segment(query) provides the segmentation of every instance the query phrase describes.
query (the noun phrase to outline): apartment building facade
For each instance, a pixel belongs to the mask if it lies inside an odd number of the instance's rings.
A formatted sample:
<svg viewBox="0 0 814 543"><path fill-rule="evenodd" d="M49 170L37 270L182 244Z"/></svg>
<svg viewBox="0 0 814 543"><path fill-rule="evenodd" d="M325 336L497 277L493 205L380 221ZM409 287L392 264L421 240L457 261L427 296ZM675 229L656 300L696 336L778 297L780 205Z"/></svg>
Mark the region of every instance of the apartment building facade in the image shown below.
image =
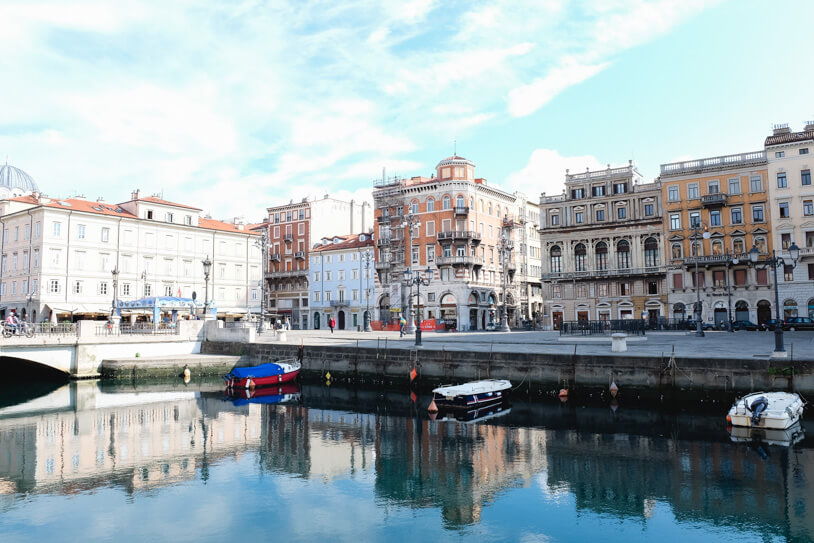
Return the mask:
<svg viewBox="0 0 814 543"><path fill-rule="evenodd" d="M404 285L403 273L408 266L415 272L429 268L432 279L430 286L421 287L421 294L411 294L417 320L434 319L443 321L448 328L460 330L480 330L494 327L499 319L504 289L502 239L512 241L516 199L514 195L488 185L485 179L475 177L475 163L456 155L438 162L433 176L404 179L382 179L374 189L374 211L376 219L376 267L382 287L376 301L377 319L385 323L401 314L410 299L410 290ZM513 325L519 321L517 284L514 280L516 268L512 255L508 253L505 279L509 320Z"/></svg>
<svg viewBox="0 0 814 543"><path fill-rule="evenodd" d="M330 318L334 318L338 330L349 330L363 329L365 322L365 318L372 319L377 281L374 264L374 254L375 244L371 233L363 233L322 239L319 245L312 248L310 255L310 311L309 326L314 329L327 329Z"/></svg>
<svg viewBox="0 0 814 543"><path fill-rule="evenodd" d="M774 305L773 287L769 272L750 265L747 252L755 246L763 259L770 254L773 246L770 233L772 211L769 202L766 154L763 150L731 155L692 160L660 165L660 178L664 208L664 229L668 245L668 296L671 318L681 320L695 317L697 298L701 299L700 318L721 328L725 327L728 320L749 320L758 324L771 318Z"/></svg>
<svg viewBox="0 0 814 543"><path fill-rule="evenodd" d="M667 298L665 288L664 243L662 225L662 202L660 182L642 183L641 175L630 161L627 166L574 174L566 172L564 194L554 196L540 195L540 236L543 259L542 281L545 300L543 314L546 327L557 330L562 321L647 318L653 324L666 315Z"/></svg>
<svg viewBox="0 0 814 543"><path fill-rule="evenodd" d="M2 227L2 264L0 268L0 305L4 312L12 309L32 321L46 320L54 315L60 319L77 317L100 318L111 313L114 295L112 270L117 269L118 300L125 301L154 296L179 296L203 301L207 295L222 318L235 318L259 312L262 276L260 251L255 242L257 236L238 220L230 223L203 217L201 209L133 191L130 201L115 204L78 198L52 199L37 193L0 201L0 223ZM212 264L209 282L205 283L202 261L208 258Z"/></svg>
<svg viewBox="0 0 814 543"><path fill-rule="evenodd" d="M786 124L775 126L772 135L767 137L764 143L768 165L769 193L772 210L771 218L773 245L781 256L788 257L788 247L794 242L800 249L800 257L795 267L785 266L778 271L780 299L784 317L805 316L814 317L814 188L811 181L811 174L814 164L812 157L814 150L814 121L808 121L801 132L792 132Z"/></svg>
<svg viewBox="0 0 814 543"><path fill-rule="evenodd" d="M303 199L299 202L267 208L268 216L269 261L266 273L266 280L269 291L268 302L268 311L273 320L288 321L294 329L309 329L309 271L310 251L322 238L369 230L372 223L372 213L368 202L358 203L354 201L345 202L325 195L322 199Z"/></svg>
<svg viewBox="0 0 814 543"><path fill-rule="evenodd" d="M513 236L515 243L513 252L517 270L514 280L518 284L519 300L519 318L527 322L531 322L538 326L543 326L543 313L542 266L540 236L540 217L539 206L537 202L529 201L523 193L515 193L516 202L515 206Z"/></svg>

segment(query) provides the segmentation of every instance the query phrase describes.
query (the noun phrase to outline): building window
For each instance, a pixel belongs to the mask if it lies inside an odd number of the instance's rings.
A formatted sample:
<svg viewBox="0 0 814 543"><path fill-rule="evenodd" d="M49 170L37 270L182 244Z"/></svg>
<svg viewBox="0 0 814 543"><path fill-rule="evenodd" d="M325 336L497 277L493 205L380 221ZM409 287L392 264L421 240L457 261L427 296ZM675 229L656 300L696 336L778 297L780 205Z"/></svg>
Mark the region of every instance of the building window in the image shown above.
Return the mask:
<svg viewBox="0 0 814 543"><path fill-rule="evenodd" d="M608 247L605 242L600 242L595 246L596 264L596 269L601 271L602 270L607 270Z"/></svg>
<svg viewBox="0 0 814 543"><path fill-rule="evenodd" d="M431 244L432 245L427 245L426 250L426 259L427 263L431 263L434 262L436 254L436 250L435 246Z"/></svg>
<svg viewBox="0 0 814 543"><path fill-rule="evenodd" d="M783 203L779 203L779 217L782 218L789 218L789 204L786 202L781 202Z"/></svg>
<svg viewBox="0 0 814 543"><path fill-rule="evenodd" d="M630 248L629 244L626 240L622 240L617 243L617 267L620 269L625 269L630 268Z"/></svg>
<svg viewBox="0 0 814 543"><path fill-rule="evenodd" d="M596 222L600 222L605 220L605 213L604 209L597 209L596 212Z"/></svg>
<svg viewBox="0 0 814 543"><path fill-rule="evenodd" d="M699 187L697 183L693 183L695 184L689 184L687 188L688 192L688 199L698 199L699 197Z"/></svg>
<svg viewBox="0 0 814 543"><path fill-rule="evenodd" d="M53 223L53 236L56 237L60 237L61 235L61 222L56 221L54 222Z"/></svg>
<svg viewBox="0 0 814 543"><path fill-rule="evenodd" d="M802 170L801 173L801 177L802 185L806 186L811 185L811 174L810 170Z"/></svg>
<svg viewBox="0 0 814 543"><path fill-rule="evenodd" d="M551 217L551 224L552 226L556 226L559 225L559 214L552 214Z"/></svg>
<svg viewBox="0 0 814 543"><path fill-rule="evenodd" d="M669 186L668 189L668 201L672 202L679 201L680 198L679 193L679 187L674 185L675 186Z"/></svg>
<svg viewBox="0 0 814 543"><path fill-rule="evenodd" d="M52 293L59 293L60 291L60 284L58 280L50 280L49 283L49 292Z"/></svg>
<svg viewBox="0 0 814 543"><path fill-rule="evenodd" d="M173 289L172 285L165 285L164 288L164 296L172 296L173 294Z"/></svg>
<svg viewBox="0 0 814 543"><path fill-rule="evenodd" d="M785 152L783 151L777 151L779 152L775 152L775 158L782 158L785 156Z"/></svg>
<svg viewBox="0 0 814 543"><path fill-rule="evenodd" d="M451 208L451 198L448 196L444 196L442 202L442 209L447 210Z"/></svg>
<svg viewBox="0 0 814 543"><path fill-rule="evenodd" d="M740 178L733 178L728 180L728 191L730 195L736 195L741 194L740 183Z"/></svg>
<svg viewBox="0 0 814 543"><path fill-rule="evenodd" d="M762 236L754 238L754 245L758 250L760 254L767 254L766 238Z"/></svg>
<svg viewBox="0 0 814 543"><path fill-rule="evenodd" d="M677 273L672 275L673 279L673 288L678 289L682 289L683 287L683 276L681 273Z"/></svg>
<svg viewBox="0 0 814 543"><path fill-rule="evenodd" d="M108 293L108 283L106 282L100 282L99 285L99 292L97 292L101 295L107 295Z"/></svg>
<svg viewBox="0 0 814 543"><path fill-rule="evenodd" d="M586 270L585 266L586 260L586 255L587 253L585 244L580 243L574 248L575 254L575 271L581 272Z"/></svg>
<svg viewBox="0 0 814 543"><path fill-rule="evenodd" d="M808 279L810 280L814 280L814 263L809 263L808 266Z"/></svg>
<svg viewBox="0 0 814 543"><path fill-rule="evenodd" d="M579 224L583 223L583 212L575 212L575 221L578 225Z"/></svg>
<svg viewBox="0 0 814 543"><path fill-rule="evenodd" d="M430 212L434 211L434 199L432 198L428 198L426 204L426 209L429 213Z"/></svg>
<svg viewBox="0 0 814 543"><path fill-rule="evenodd" d="M814 201L810 200L804 200L803 203L803 215L808 216L814 215Z"/></svg>
<svg viewBox="0 0 814 543"><path fill-rule="evenodd" d="M777 187L780 188L786 188L787 186L787 181L786 174L783 172L779 172L777 175Z"/></svg>
<svg viewBox="0 0 814 543"><path fill-rule="evenodd" d="M651 237L646 240L644 244L645 256L645 266L649 267L658 266L658 241L654 238Z"/></svg>
<svg viewBox="0 0 814 543"><path fill-rule="evenodd" d="M752 205L752 216L753 222L764 222L764 211L762 205Z"/></svg>
<svg viewBox="0 0 814 543"><path fill-rule="evenodd" d="M416 201L414 201L410 203L410 213L413 214L417 214L418 212L418 202Z"/></svg>
<svg viewBox="0 0 814 543"><path fill-rule="evenodd" d="M144 286L144 296L147 297L148 297L152 295L152 291L151 284L147 283Z"/></svg>
<svg viewBox="0 0 814 543"><path fill-rule="evenodd" d="M672 259L678 259L682 258L683 254L682 244L678 243L673 243L671 246L671 253Z"/></svg>
<svg viewBox="0 0 814 543"><path fill-rule="evenodd" d="M550 261L551 273L562 273L562 253L560 247L555 245L550 251Z"/></svg>
<svg viewBox="0 0 814 543"><path fill-rule="evenodd" d="M756 281L758 285L768 285L768 269L757 269L756 272Z"/></svg>
<svg viewBox="0 0 814 543"><path fill-rule="evenodd" d="M652 204L645 204L644 209L645 216L652 216L654 213L654 205Z"/></svg>
<svg viewBox="0 0 814 543"><path fill-rule="evenodd" d="M627 183L622 182L624 183L615 183L613 186L613 193L616 194L622 194L627 193Z"/></svg>
<svg viewBox="0 0 814 543"><path fill-rule="evenodd" d="M555 285L552 285L552 298L558 299L561 298L561 285L557 284L553 284Z"/></svg>
<svg viewBox="0 0 814 543"><path fill-rule="evenodd" d="M658 281L649 281L648 284L648 294L651 295L657 295L658 293Z"/></svg>
<svg viewBox="0 0 814 543"><path fill-rule="evenodd" d="M631 292L630 283L626 282L620 282L619 285L619 292L620 296L630 296Z"/></svg>
<svg viewBox="0 0 814 543"><path fill-rule="evenodd" d="M124 296L129 296L130 294L130 283L124 283L123 282L121 291L122 290L121 294Z"/></svg>
<svg viewBox="0 0 814 543"><path fill-rule="evenodd" d="M743 269L734 270L734 284L737 286L743 286L747 284L747 270Z"/></svg>
<svg viewBox="0 0 814 543"><path fill-rule="evenodd" d="M596 186L592 186L592 194L594 197L603 196L605 195L605 185L600 185Z"/></svg>
<svg viewBox="0 0 814 543"><path fill-rule="evenodd" d="M691 228L695 228L700 227L700 212L691 212L689 216L690 220L690 226Z"/></svg>
<svg viewBox="0 0 814 543"><path fill-rule="evenodd" d="M681 229L681 225L680 214L671 214L670 217L670 229L673 230L679 230Z"/></svg>
<svg viewBox="0 0 814 543"><path fill-rule="evenodd" d="M151 220L152 218L153 220L153 211L151 210L147 210L146 213L146 218Z"/></svg>
<svg viewBox="0 0 814 543"><path fill-rule="evenodd" d="M618 207L617 209L617 213L618 219L625 219L626 217L626 208L624 207Z"/></svg>
<svg viewBox="0 0 814 543"><path fill-rule="evenodd" d="M583 199L585 195L584 190L584 188L578 188L576 189L572 189L572 199Z"/></svg>
<svg viewBox="0 0 814 543"><path fill-rule="evenodd" d="M742 208L731 208L731 224L742 224L743 220L742 213Z"/></svg>
<svg viewBox="0 0 814 543"><path fill-rule="evenodd" d="M184 224L189 226L192 225L192 217L188 215L187 214L184 218Z"/></svg>
<svg viewBox="0 0 814 543"><path fill-rule="evenodd" d="M789 233L782 233L781 236L781 246L783 250L787 250L791 244L792 243L791 234Z"/></svg>
<svg viewBox="0 0 814 543"><path fill-rule="evenodd" d="M721 212L718 210L711 210L710 213L710 225L713 226L721 226Z"/></svg>
<svg viewBox="0 0 814 543"><path fill-rule="evenodd" d="M712 242L712 254L716 256L719 256L723 254L723 242L720 240L716 240Z"/></svg>
<svg viewBox="0 0 814 543"><path fill-rule="evenodd" d="M745 244L743 238L733 238L733 252L736 256L745 253Z"/></svg>
<svg viewBox="0 0 814 543"><path fill-rule="evenodd" d="M793 281L794 279L793 273L794 267L792 266L785 265L783 266L784 270L784 281Z"/></svg>
<svg viewBox="0 0 814 543"><path fill-rule="evenodd" d="M805 155L809 154L809 149L807 148L800 148L799 150L799 154L801 155Z"/></svg>
<svg viewBox="0 0 814 543"><path fill-rule="evenodd" d="M725 274L724 270L714 270L713 273L713 286L717 287L721 287L725 286Z"/></svg>
<svg viewBox="0 0 814 543"><path fill-rule="evenodd" d="M762 177L758 176L751 176L750 179L750 191L754 193L755 192L763 192L762 181Z"/></svg>
<svg viewBox="0 0 814 543"><path fill-rule="evenodd" d="M597 295L601 297L607 297L609 294L609 285L606 283L601 283L597 284Z"/></svg>
<svg viewBox="0 0 814 543"><path fill-rule="evenodd" d="M173 221L173 213L169 212L168 211L165 215L165 221L169 223L172 223Z"/></svg>

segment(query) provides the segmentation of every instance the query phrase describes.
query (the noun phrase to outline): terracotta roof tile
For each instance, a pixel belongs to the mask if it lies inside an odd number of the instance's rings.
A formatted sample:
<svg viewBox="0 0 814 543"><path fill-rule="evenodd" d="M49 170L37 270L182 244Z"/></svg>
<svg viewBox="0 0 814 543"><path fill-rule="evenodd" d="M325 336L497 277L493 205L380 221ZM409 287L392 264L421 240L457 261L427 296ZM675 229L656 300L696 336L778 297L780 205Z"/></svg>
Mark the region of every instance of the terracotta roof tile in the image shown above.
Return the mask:
<svg viewBox="0 0 814 543"><path fill-rule="evenodd" d="M312 249L312 252L354 249L356 248L371 247L375 244L371 234L364 234L368 238L364 241L360 241L361 234L354 234L356 235L334 236L334 238L343 238L345 240L338 243L329 243L324 245L320 245Z"/></svg>
<svg viewBox="0 0 814 543"><path fill-rule="evenodd" d="M234 224L213 219L199 218L198 225L200 228L223 231L239 233L250 235L259 235L259 234L249 229L247 225L244 225L243 230Z"/></svg>
<svg viewBox="0 0 814 543"><path fill-rule="evenodd" d="M183 204L176 203L164 200L160 198L152 196L139 198L137 201L141 201L170 206L178 207L183 208L194 210L201 211L201 208L196 207Z"/></svg>
<svg viewBox="0 0 814 543"><path fill-rule="evenodd" d="M765 146L768 146L787 143L792 143L802 141L807 141L809 140L814 141L814 130L808 130L810 131L792 132L783 134L768 136L765 141Z"/></svg>

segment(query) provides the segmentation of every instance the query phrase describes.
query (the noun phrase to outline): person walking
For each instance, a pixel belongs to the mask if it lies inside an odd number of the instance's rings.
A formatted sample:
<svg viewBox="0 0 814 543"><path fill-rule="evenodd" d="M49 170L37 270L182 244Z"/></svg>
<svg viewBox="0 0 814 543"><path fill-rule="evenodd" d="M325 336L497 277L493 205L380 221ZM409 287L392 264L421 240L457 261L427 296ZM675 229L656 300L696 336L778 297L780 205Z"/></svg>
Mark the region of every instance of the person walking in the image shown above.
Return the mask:
<svg viewBox="0 0 814 543"><path fill-rule="evenodd" d="M333 334L336 323L334 318L332 316L329 320L329 327L332 334Z"/></svg>
<svg viewBox="0 0 814 543"><path fill-rule="evenodd" d="M400 327L400 337L403 337L404 333L404 330L406 323L405 317L401 316L399 321Z"/></svg>

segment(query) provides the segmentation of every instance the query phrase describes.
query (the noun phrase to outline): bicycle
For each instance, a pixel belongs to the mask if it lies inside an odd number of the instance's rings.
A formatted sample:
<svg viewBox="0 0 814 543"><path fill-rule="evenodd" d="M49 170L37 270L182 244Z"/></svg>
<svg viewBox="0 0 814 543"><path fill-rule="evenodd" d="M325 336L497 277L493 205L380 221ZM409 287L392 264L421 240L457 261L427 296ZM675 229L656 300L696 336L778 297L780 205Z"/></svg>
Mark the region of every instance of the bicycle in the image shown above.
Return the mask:
<svg viewBox="0 0 814 543"><path fill-rule="evenodd" d="M23 335L28 338L34 337L35 333L33 324L29 323L21 323L17 325L11 325L3 321L2 334L4 338L10 338L16 335L22 336Z"/></svg>

